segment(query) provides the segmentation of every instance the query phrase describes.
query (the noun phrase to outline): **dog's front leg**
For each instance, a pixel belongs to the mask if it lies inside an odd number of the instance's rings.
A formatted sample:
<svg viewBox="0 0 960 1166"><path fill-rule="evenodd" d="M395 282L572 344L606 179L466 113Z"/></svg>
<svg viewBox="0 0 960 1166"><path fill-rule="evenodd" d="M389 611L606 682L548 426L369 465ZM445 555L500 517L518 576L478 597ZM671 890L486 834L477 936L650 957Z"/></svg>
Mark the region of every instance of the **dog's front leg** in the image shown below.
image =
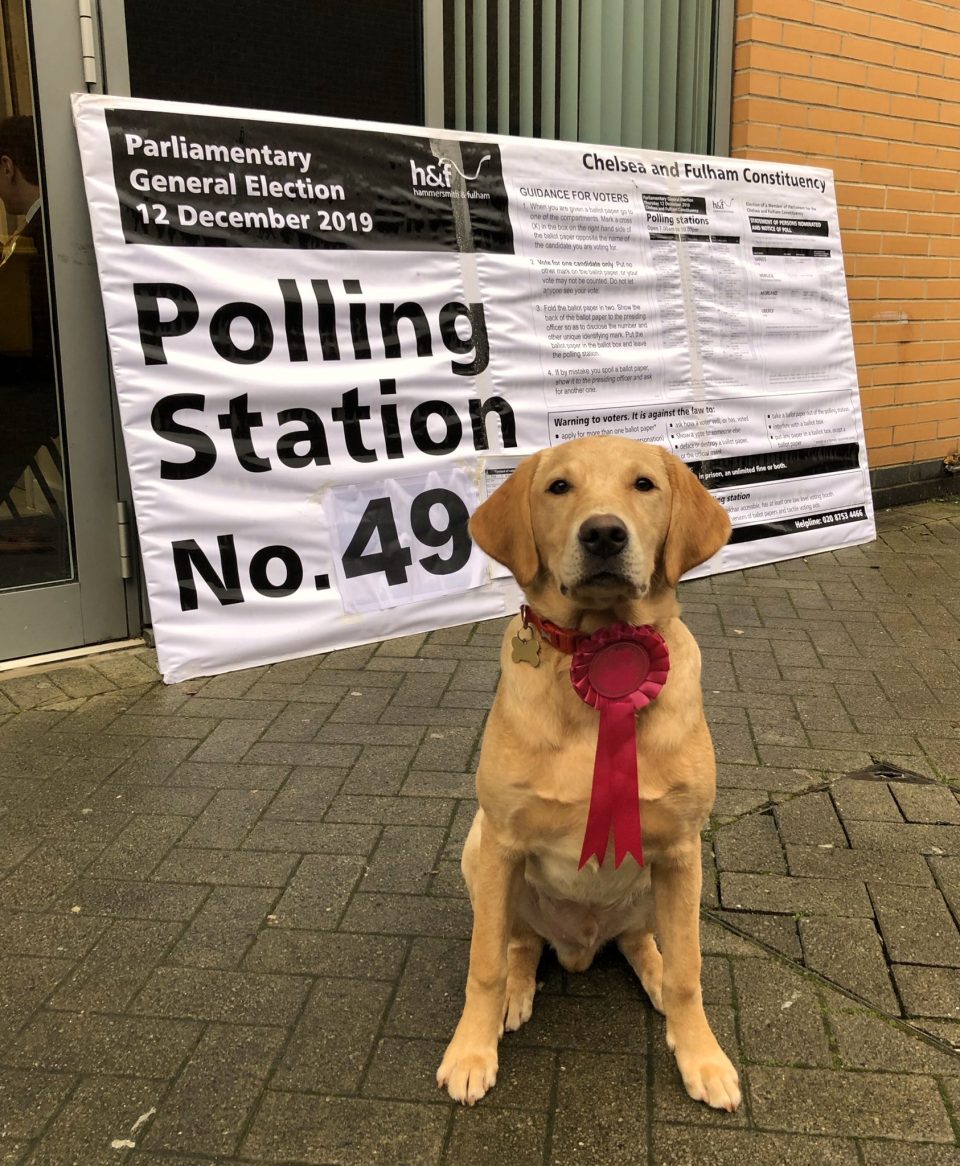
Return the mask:
<svg viewBox="0 0 960 1166"><path fill-rule="evenodd" d="M737 1108L741 1099L737 1072L715 1038L703 1009L700 975L699 908L702 875L698 839L688 847L654 862L651 870L657 929L663 961L662 1003L666 1018L668 1046L674 1051L686 1090L693 1099L704 1101L712 1107L731 1111Z"/></svg>
<svg viewBox="0 0 960 1166"><path fill-rule="evenodd" d="M463 1013L437 1073L438 1086L446 1085L451 1098L472 1106L495 1084L498 1065L497 1047L503 1028L507 974L507 952L516 893L522 870L522 859L508 854L497 842L488 828L482 830L471 889L474 919Z"/></svg>

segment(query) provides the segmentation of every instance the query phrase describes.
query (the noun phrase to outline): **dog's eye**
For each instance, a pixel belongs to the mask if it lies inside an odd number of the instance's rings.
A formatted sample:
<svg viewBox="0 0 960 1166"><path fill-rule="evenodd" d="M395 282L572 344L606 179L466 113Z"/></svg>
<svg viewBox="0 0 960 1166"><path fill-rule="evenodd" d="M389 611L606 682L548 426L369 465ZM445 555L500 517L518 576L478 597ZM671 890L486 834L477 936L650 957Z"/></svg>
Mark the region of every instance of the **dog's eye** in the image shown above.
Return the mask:
<svg viewBox="0 0 960 1166"><path fill-rule="evenodd" d="M571 488L570 483L564 479L557 479L550 483L547 489L551 493L555 495L561 495L567 493Z"/></svg>
<svg viewBox="0 0 960 1166"><path fill-rule="evenodd" d="M648 492L656 488L653 482L648 478L640 476L635 480L635 489L641 492Z"/></svg>

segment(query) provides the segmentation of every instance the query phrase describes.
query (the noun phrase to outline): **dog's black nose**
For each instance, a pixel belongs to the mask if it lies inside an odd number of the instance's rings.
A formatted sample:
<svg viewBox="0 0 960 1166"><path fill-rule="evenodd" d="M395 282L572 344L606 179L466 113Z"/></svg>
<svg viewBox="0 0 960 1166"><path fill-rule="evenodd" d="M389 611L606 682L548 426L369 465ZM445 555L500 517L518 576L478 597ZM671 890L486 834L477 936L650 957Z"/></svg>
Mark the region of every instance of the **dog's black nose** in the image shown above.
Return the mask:
<svg viewBox="0 0 960 1166"><path fill-rule="evenodd" d="M582 523L578 532L578 539L586 551L598 558L606 559L616 556L622 552L628 541L628 532L620 519L612 514L593 515Z"/></svg>

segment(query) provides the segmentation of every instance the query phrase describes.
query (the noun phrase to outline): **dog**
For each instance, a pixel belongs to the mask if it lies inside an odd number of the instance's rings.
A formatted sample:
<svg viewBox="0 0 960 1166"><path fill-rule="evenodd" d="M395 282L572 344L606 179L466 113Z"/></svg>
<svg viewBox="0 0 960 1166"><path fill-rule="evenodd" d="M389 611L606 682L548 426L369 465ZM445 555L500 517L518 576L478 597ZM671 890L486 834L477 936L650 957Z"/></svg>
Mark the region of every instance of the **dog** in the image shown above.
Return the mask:
<svg viewBox="0 0 960 1166"><path fill-rule="evenodd" d="M586 971L600 945L615 939L655 1008L666 1016L666 1038L690 1097L731 1112L741 1103L737 1071L716 1040L704 1012L700 982L699 906L702 877L700 833L715 798L715 759L701 701L699 648L681 619L675 590L680 577L724 546L731 531L728 515L681 460L660 447L618 437L586 437L530 456L474 513L469 532L483 551L512 571L528 602L504 634L502 673L484 736L477 775L478 809L461 860L474 914L464 1010L436 1075L453 1099L472 1106L496 1083L499 1038L532 1017L538 962L547 941L567 970ZM572 646L585 644L587 654L611 635L629 657L618 636L670 657L660 695L625 720L629 758L636 749L642 843L614 863L606 852L609 827L600 814L600 844L590 858L584 832L592 826L602 717L572 685L571 678L581 666Z"/></svg>

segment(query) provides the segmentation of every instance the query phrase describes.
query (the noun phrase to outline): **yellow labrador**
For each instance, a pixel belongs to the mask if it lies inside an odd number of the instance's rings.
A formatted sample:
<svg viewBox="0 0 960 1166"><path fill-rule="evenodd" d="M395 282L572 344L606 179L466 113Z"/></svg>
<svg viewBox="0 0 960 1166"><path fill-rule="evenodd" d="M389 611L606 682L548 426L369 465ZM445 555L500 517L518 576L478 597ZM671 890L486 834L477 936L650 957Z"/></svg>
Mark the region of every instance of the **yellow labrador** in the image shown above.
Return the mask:
<svg viewBox="0 0 960 1166"><path fill-rule="evenodd" d="M715 760L702 706L699 648L680 618L675 587L681 575L719 551L731 533L727 514L678 458L660 448L617 437L590 437L540 452L527 460L475 513L469 529L481 548L513 572L538 623L524 630L519 615L507 630L501 655L502 675L486 729L477 777L479 809L464 847L462 866L473 906L474 920L464 1011L436 1076L454 1099L472 1105L496 1083L499 1037L530 1019L542 946L549 941L568 970L586 970L601 944L615 939L655 1007L666 1015L666 1034L689 1096L729 1111L741 1103L737 1071L720 1047L704 1014L700 983L699 906L701 885L700 834L715 797ZM611 853L578 869L591 795L599 716L572 688L570 654L551 643L551 625L589 635L618 621L659 631L669 651L669 670L660 695L635 715L644 866L629 855L616 867Z"/></svg>

